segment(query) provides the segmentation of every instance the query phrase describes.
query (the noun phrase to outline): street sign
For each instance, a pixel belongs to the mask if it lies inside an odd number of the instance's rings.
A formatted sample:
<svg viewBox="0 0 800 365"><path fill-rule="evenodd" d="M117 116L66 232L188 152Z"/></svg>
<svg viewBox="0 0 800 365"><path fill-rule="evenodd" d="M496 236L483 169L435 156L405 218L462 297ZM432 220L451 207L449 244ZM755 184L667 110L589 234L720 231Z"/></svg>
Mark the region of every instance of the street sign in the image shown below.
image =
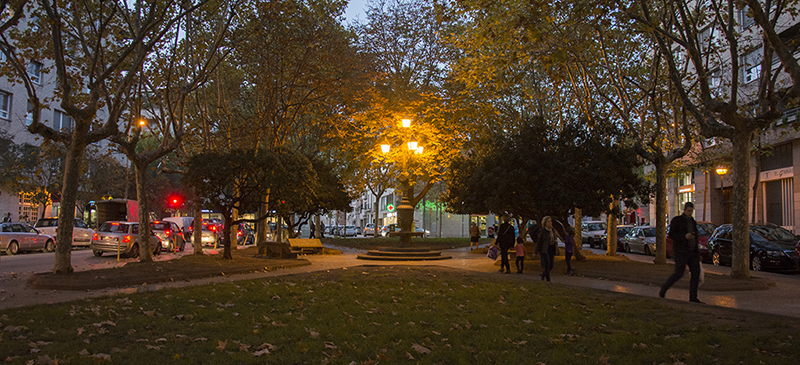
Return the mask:
<svg viewBox="0 0 800 365"><path fill-rule="evenodd" d="M395 208L393 204L388 204L386 208L388 212L393 212Z"/></svg>
<svg viewBox="0 0 800 365"><path fill-rule="evenodd" d="M50 193L50 199L53 203L57 203L60 202L61 198L61 192L59 191L54 191Z"/></svg>

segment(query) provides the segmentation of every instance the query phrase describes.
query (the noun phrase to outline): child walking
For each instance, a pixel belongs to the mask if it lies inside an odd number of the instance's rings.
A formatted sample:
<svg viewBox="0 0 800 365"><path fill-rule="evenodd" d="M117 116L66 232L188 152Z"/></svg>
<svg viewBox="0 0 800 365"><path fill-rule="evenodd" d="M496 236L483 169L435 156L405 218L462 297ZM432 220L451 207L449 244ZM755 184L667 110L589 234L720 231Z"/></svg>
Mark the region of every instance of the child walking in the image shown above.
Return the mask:
<svg viewBox="0 0 800 365"><path fill-rule="evenodd" d="M574 250L574 229L568 225L565 230L564 245L565 243L565 258L567 269L567 275L572 275L573 271L571 268L571 258L573 254Z"/></svg>
<svg viewBox="0 0 800 365"><path fill-rule="evenodd" d="M517 268L517 273L519 274L523 273L524 261L525 252L524 239L521 237L517 237L516 240L515 250L516 252L516 259L515 264Z"/></svg>

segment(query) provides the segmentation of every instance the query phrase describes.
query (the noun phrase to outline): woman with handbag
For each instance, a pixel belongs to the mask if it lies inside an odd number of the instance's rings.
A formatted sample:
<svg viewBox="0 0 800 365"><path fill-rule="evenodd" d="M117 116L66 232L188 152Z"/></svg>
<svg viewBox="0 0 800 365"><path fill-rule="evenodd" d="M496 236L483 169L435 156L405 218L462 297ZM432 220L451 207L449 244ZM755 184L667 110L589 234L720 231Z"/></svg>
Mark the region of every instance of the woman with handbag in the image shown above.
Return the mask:
<svg viewBox="0 0 800 365"><path fill-rule="evenodd" d="M540 275L541 279L550 282L550 271L552 270L554 263L554 258L556 254L558 234L553 228L552 219L550 216L546 216L542 219L541 228L536 241L535 252L540 255L540 260L543 271Z"/></svg>

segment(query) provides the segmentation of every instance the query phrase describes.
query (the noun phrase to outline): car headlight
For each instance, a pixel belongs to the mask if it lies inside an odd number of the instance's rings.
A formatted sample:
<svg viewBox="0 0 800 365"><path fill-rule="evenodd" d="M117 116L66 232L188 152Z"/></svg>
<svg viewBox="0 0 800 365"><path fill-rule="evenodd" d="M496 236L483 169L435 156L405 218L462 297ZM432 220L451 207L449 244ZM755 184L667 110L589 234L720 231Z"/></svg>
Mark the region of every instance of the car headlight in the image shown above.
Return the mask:
<svg viewBox="0 0 800 365"><path fill-rule="evenodd" d="M767 251L765 251L767 257L785 257L785 253L783 251L769 250Z"/></svg>

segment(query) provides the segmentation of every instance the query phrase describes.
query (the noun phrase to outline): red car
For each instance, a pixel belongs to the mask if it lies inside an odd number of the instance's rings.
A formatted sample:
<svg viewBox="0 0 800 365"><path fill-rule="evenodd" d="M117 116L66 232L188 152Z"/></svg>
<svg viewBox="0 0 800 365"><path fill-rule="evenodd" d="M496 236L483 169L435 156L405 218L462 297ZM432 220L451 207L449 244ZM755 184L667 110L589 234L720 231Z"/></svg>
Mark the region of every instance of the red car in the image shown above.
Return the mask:
<svg viewBox="0 0 800 365"><path fill-rule="evenodd" d="M697 226L699 235L698 242L702 262L711 262L708 242L715 229L717 228L713 223L704 221L700 222L697 222ZM666 248L666 254L668 258L673 256L673 242L671 238L669 238L669 226L667 227Z"/></svg>

